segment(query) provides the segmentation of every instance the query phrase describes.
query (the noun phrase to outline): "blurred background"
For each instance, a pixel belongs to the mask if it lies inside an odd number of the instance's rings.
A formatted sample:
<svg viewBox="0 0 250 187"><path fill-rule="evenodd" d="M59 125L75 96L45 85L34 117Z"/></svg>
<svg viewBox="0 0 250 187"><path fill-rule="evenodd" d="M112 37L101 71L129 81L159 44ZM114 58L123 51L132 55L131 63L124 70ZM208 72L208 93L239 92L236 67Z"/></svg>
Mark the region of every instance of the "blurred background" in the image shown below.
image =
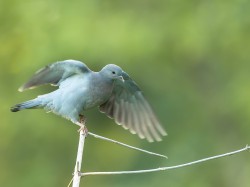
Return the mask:
<svg viewBox="0 0 250 187"><path fill-rule="evenodd" d="M96 109L86 112L88 119L87 124L89 131L168 156L168 160L158 158L95 139L91 137L87 138L84 152L83 171L108 171L144 169L175 165L239 149L250 143L250 72L250 1L244 0L225 1L221 0L204 1L164 0L88 0L82 1L50 0L0 0L0 128L0 186L10 187L43 186L67 186L72 177L75 161L78 142L77 126L58 116L39 110L28 110L12 114L9 109L12 105L35 97L55 89L47 86L21 93L16 90L36 71L46 65L60 60L73 59L84 61L91 69L98 71L107 63L114 63L122 67L140 86L168 133L161 143L149 143L124 130ZM250 159L249 151L244 153L176 170L146 174L115 176L99 176L87 177L82 180L81 186L123 187L170 186L178 187L185 186L200 187L217 186L226 187L249 187Z"/></svg>

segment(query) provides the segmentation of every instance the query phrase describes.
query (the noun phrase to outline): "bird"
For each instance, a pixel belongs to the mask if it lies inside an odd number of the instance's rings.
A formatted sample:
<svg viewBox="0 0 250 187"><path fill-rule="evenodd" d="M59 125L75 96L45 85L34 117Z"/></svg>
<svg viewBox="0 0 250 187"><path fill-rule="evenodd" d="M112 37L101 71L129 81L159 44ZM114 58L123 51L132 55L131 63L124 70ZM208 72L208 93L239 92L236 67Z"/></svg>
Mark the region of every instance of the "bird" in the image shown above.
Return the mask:
<svg viewBox="0 0 250 187"><path fill-rule="evenodd" d="M148 102L145 98L141 90L133 79L131 79L129 75L118 66L114 64L109 64L105 66L98 72L90 70L85 63L75 60L66 60L62 61L58 61L46 66L39 70L24 84L17 90L21 92L26 90L35 88L42 85L49 84L59 88L47 94L37 96L36 98L15 105L11 107L11 112L17 112L26 109L31 109L42 108L46 110L69 120L73 123L80 126L80 129L85 128L86 118L83 113L87 110L95 107L99 107L99 111L105 114L119 125L128 130L133 134L137 134L139 138L148 140L150 142L157 141L161 141L163 136L167 135L166 131L163 128Z"/></svg>

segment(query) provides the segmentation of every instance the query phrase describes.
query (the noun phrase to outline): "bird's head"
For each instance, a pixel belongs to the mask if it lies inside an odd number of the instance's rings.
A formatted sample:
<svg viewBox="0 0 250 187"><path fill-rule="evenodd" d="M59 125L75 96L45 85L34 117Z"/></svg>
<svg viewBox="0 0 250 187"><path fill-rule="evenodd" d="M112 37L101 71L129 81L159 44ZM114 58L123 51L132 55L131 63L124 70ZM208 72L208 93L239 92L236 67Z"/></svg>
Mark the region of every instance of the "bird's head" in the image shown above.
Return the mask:
<svg viewBox="0 0 250 187"><path fill-rule="evenodd" d="M118 66L113 64L109 64L102 68L101 72L100 70L100 73L109 78L113 80L118 80L116 79L123 81L124 83L124 79L122 75L123 75L123 70Z"/></svg>

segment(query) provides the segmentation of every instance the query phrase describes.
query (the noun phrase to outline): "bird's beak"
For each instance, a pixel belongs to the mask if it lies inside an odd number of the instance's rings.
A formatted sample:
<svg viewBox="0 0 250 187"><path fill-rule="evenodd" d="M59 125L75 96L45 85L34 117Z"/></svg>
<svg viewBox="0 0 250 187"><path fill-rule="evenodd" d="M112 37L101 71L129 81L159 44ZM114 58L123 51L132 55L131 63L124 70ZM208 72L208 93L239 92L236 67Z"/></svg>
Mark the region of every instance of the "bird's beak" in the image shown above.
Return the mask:
<svg viewBox="0 0 250 187"><path fill-rule="evenodd" d="M124 76L120 76L117 78L123 82L125 82L124 78L122 77Z"/></svg>

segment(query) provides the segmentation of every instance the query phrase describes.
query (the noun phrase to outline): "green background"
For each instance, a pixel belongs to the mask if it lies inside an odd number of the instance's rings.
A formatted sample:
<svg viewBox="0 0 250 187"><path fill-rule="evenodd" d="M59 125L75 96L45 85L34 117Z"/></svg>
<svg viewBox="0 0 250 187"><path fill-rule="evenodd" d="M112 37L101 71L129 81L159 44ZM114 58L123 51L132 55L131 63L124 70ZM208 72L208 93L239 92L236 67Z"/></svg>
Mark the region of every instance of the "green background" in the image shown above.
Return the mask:
<svg viewBox="0 0 250 187"><path fill-rule="evenodd" d="M85 145L83 171L107 171L143 169L174 165L238 149L250 142L250 25L250 0L214 0L210 1L184 0L88 0L82 1L50 0L0 0L0 153L0 186L10 187L43 186L67 186L74 168L78 139L77 126L71 124L71 122L52 114L47 114L42 110L28 110L13 114L8 109L15 104L55 89L47 86L22 93L17 92L17 88L26 81L39 68L56 61L68 59L82 60L93 70L98 71L107 63L114 63L122 67L138 83L151 104L169 135L161 143L148 143L124 130L96 109L86 112L88 119L87 124L89 131L152 151L168 155L168 161L88 137ZM129 186L141 187L152 186L186 186L199 187L218 186L222 187L249 186L250 160L249 151L241 154L181 169L147 174L115 176L96 176L84 178L80 186L124 187Z"/></svg>

